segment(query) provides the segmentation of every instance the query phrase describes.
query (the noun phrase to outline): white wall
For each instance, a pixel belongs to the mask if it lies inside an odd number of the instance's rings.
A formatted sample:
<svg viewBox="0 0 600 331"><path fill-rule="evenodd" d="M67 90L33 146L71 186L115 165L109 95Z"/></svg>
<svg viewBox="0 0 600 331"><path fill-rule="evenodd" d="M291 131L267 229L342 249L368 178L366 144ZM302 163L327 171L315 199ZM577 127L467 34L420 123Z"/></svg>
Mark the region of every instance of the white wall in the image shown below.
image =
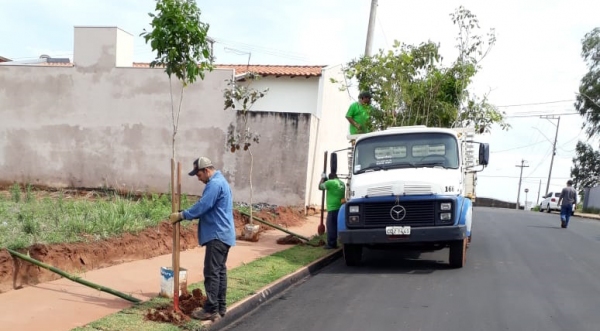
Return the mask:
<svg viewBox="0 0 600 331"><path fill-rule="evenodd" d="M343 80L343 74L339 65L335 65L324 68L322 77L319 82L319 87L320 91L319 96L317 113L323 115L319 118L315 116L313 118L313 125L315 128L311 130L311 136L307 177L307 205L321 205L321 191L317 188L323 168L324 156L324 151L328 151L328 175L330 170L329 166L330 154L333 151L350 147L349 142L346 137L348 133L348 121L344 118L348 108L354 100L345 92L339 91L339 85L331 82L330 79ZM338 160L338 175L347 174L348 172L347 161L347 151L337 152Z"/></svg>
<svg viewBox="0 0 600 331"><path fill-rule="evenodd" d="M0 65L0 184L17 182L58 187L112 187L126 191L167 192L170 179L171 137L171 106L168 77L162 69L134 68L128 63L132 48L127 45L128 34L114 27L80 27L75 29L74 66L26 66ZM257 160L253 175L256 201L285 205L302 205L305 199L306 171L303 164L307 157L310 128L310 112L316 110L316 104L300 106L298 101L285 102L289 97L278 94L304 89L303 99L311 99L308 90L313 90L312 98L316 99L317 81L303 78L287 79L294 87L278 87L286 78L271 81L274 89L267 99L275 110L252 115L251 124L262 131L262 143L255 150ZM223 111L223 91L226 87L226 80L233 76L232 69L216 69L186 89L177 136L177 157L183 165L182 189L184 193L200 195L204 187L197 179L186 175L194 159L202 155L208 156L230 181L236 201L249 201L247 152L232 154L225 146L228 125L237 120L234 110ZM179 95L180 87L174 86L174 94ZM285 113L298 110L305 115Z"/></svg>
<svg viewBox="0 0 600 331"><path fill-rule="evenodd" d="M319 77L280 77L266 76L252 83L252 87L258 90L263 90L268 87L269 91L266 97L256 102L252 109L256 111L289 112L293 113L312 114L316 114L317 110L317 97L319 86Z"/></svg>

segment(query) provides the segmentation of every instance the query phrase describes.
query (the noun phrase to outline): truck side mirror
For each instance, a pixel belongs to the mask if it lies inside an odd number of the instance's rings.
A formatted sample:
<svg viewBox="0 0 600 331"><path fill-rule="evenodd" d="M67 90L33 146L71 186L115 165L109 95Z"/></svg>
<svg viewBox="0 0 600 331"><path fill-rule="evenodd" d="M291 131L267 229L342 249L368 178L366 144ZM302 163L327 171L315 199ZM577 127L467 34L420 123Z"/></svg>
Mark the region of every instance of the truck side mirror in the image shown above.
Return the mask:
<svg viewBox="0 0 600 331"><path fill-rule="evenodd" d="M330 169L331 173L337 174L337 154L335 153L331 153L330 158Z"/></svg>
<svg viewBox="0 0 600 331"><path fill-rule="evenodd" d="M479 146L479 163L480 165L487 166L489 162L489 144L487 143L480 143Z"/></svg>

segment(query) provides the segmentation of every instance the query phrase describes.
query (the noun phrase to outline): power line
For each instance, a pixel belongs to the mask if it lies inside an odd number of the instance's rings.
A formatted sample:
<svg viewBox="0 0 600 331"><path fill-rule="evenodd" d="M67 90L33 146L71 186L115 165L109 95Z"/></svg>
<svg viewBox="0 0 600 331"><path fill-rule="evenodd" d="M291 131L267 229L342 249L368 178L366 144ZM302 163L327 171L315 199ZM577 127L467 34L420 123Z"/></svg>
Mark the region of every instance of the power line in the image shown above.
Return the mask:
<svg viewBox="0 0 600 331"><path fill-rule="evenodd" d="M258 45L254 45L225 39L219 38L215 38L215 42L221 44L239 48L244 48L255 51L255 52L264 53L276 56L287 57L297 59L307 59L305 54L291 51L287 51L279 49L271 48Z"/></svg>
<svg viewBox="0 0 600 331"><path fill-rule="evenodd" d="M532 103L518 104L508 105L496 106L500 108L517 107L526 106L539 105L543 105L556 103L573 102L577 100L558 100L558 101L538 102Z"/></svg>
<svg viewBox="0 0 600 331"><path fill-rule="evenodd" d="M378 15L376 18L376 19L379 24L379 26L383 35L386 46L387 47L389 48L389 46L387 38L385 32L383 28L383 25Z"/></svg>
<svg viewBox="0 0 600 331"><path fill-rule="evenodd" d="M522 114L510 115L506 115L505 118L519 118L534 117L538 117L541 115L545 115L554 116L554 115L558 116L559 115L563 116L576 115L580 115L582 114L575 112L571 112L573 113L546 113L532 114L520 115Z"/></svg>
<svg viewBox="0 0 600 331"><path fill-rule="evenodd" d="M551 150L550 147L547 152L544 155L542 159L530 173L527 177L526 175L525 178L529 178L539 167L543 162L544 164L545 159L547 158L548 154Z"/></svg>
<svg viewBox="0 0 600 331"><path fill-rule="evenodd" d="M498 175L477 175L477 177L492 178L519 178L519 176ZM548 177L542 177L536 176L534 177L529 177L525 179L523 179L524 181L527 179L533 180L534 179L545 179ZM570 177L553 177L553 179L570 179Z"/></svg>
<svg viewBox="0 0 600 331"><path fill-rule="evenodd" d="M520 149L530 147L547 141L539 141L528 145L521 146L508 149L497 151L491 151L492 155L494 153L498 153Z"/></svg>

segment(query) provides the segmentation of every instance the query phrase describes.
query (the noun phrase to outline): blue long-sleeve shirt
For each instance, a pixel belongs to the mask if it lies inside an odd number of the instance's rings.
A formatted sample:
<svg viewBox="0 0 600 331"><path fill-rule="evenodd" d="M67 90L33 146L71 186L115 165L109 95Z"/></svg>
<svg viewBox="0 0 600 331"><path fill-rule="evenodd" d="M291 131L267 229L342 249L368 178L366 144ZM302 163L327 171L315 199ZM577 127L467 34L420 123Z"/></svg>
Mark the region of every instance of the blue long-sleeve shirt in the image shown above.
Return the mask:
<svg viewBox="0 0 600 331"><path fill-rule="evenodd" d="M203 192L202 196L193 206L188 209L183 211L183 219L187 220L200 219L198 226L198 241L201 246L212 240L217 239L230 246L235 246L236 236L233 214L233 202L231 190L226 180L220 171L216 171L208 181Z"/></svg>

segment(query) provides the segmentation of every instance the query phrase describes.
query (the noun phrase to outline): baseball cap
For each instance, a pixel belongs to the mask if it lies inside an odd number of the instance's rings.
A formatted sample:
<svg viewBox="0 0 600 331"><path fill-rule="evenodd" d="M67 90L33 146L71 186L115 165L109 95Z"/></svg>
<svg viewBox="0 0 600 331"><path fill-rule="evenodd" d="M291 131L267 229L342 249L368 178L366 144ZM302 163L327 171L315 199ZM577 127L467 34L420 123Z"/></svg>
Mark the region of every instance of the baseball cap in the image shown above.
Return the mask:
<svg viewBox="0 0 600 331"><path fill-rule="evenodd" d="M189 171L189 176L195 176L201 170L208 167L213 166L211 160L206 157L200 157L194 161L193 164L194 168L190 173Z"/></svg>

